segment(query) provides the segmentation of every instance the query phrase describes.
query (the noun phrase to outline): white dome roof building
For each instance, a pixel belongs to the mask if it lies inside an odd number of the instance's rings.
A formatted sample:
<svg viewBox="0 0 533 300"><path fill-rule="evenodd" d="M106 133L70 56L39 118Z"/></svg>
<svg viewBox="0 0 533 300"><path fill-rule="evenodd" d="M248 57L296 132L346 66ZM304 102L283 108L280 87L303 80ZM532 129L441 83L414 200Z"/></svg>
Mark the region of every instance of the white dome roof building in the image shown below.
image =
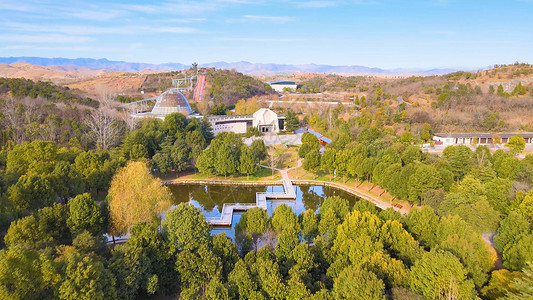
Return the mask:
<svg viewBox="0 0 533 300"><path fill-rule="evenodd" d="M187 101L185 97L182 93L175 89L171 89L166 91L160 95L156 99L156 103L151 112L152 115L159 117L164 117L169 114L177 112L181 113L187 116L193 114L193 111Z"/></svg>

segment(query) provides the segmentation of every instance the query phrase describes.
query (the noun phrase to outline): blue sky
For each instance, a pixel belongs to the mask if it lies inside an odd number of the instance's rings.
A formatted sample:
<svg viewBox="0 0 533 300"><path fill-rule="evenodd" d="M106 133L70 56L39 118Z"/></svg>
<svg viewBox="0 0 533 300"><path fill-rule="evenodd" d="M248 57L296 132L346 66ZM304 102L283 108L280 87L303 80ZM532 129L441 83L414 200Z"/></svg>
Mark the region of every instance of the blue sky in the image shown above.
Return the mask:
<svg viewBox="0 0 533 300"><path fill-rule="evenodd" d="M202 0L190 1L172 0L158 1L94 0L90 1L80 0L55 1L45 0L0 0L0 56L28 56L76 58L84 57L154 63L177 62L188 64L194 61L201 63L220 61L246 61L262 63L357 65L386 68L407 67L411 68L456 67L475 68L518 61L533 63L533 0L459 0L427 0L405 1L358 0L306 1Z"/></svg>

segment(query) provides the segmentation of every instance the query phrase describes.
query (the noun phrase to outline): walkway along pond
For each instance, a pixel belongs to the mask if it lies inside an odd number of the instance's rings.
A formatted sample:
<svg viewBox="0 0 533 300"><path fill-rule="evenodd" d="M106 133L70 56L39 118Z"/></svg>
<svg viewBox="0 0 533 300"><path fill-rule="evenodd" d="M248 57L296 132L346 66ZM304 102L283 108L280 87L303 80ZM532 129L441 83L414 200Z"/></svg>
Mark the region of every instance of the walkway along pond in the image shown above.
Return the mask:
<svg viewBox="0 0 533 300"><path fill-rule="evenodd" d="M256 203L225 203L224 202L220 218L207 218L207 222L211 225L216 226L231 226L233 218L234 211L245 211L254 207L259 207L267 211L267 199L292 199L296 200L296 194L293 186L291 180L286 179L282 180L284 192L256 192Z"/></svg>

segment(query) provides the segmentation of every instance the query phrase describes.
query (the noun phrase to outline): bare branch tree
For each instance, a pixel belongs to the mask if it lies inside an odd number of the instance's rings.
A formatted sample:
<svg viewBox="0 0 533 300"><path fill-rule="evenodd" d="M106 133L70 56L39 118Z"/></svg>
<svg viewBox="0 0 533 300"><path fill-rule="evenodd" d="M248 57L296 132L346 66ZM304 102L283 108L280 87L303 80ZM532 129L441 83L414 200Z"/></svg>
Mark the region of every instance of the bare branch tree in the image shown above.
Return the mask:
<svg viewBox="0 0 533 300"><path fill-rule="evenodd" d="M110 109L104 107L94 111L86 121L88 127L91 134L95 140L98 148L105 150L114 145L120 133L120 130L112 113Z"/></svg>
<svg viewBox="0 0 533 300"><path fill-rule="evenodd" d="M25 108L23 104L17 103L14 99L10 98L3 103L2 112L4 117L5 127L12 131L14 141L18 144L26 140L24 121L24 112Z"/></svg>
<svg viewBox="0 0 533 300"><path fill-rule="evenodd" d="M87 118L86 123L89 129L90 134L92 135L96 142L96 144L99 149L107 150L114 145L120 133L120 129L116 121L115 114L112 107L114 97L110 90L100 85L98 91L100 94L100 108L92 112L92 114Z"/></svg>

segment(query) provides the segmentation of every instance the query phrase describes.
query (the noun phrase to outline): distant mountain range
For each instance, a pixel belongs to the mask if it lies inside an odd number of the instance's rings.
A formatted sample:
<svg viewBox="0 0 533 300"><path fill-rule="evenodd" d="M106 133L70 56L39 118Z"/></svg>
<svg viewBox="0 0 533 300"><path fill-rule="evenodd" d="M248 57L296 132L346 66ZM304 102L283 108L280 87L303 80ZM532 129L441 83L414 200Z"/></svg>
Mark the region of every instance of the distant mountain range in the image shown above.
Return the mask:
<svg viewBox="0 0 533 300"><path fill-rule="evenodd" d="M240 72L249 74L264 75L299 73L319 73L364 74L409 74L432 75L439 75L454 72L460 70L451 68L419 69L406 68L388 69L373 68L364 66L343 66L308 64L271 64L253 63L243 61L234 63L221 62L217 62L202 64L198 65L201 67L212 67L220 69L234 69ZM20 62L36 65L45 66L65 66L80 67L113 71L120 71L135 72L147 69L155 71L170 71L179 70L190 67L190 65L175 63L153 64L118 61L113 61L106 59L78 58L74 59L62 58L20 57L0 57L0 63L9 64Z"/></svg>

